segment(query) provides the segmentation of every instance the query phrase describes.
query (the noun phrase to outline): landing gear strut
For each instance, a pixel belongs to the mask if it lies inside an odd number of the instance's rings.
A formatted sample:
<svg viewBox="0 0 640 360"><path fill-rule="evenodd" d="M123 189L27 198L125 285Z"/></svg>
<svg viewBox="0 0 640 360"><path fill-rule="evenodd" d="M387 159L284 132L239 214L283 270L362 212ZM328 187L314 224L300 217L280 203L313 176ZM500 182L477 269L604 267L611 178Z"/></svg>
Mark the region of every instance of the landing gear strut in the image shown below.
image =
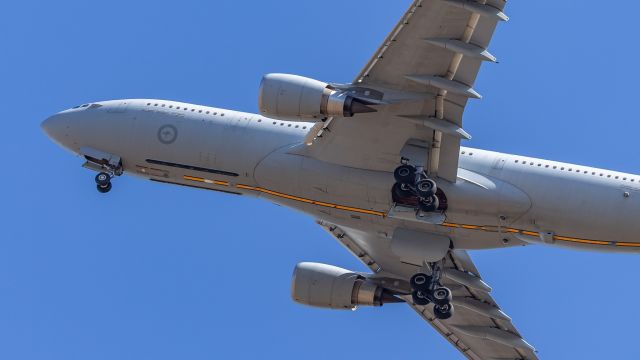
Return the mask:
<svg viewBox="0 0 640 360"><path fill-rule="evenodd" d="M428 178L422 167L415 167L408 164L404 164L395 169L394 173L394 177L396 181L392 191L395 199L412 199L408 202L417 202L415 205L416 209L424 213L436 212L440 206L439 199L437 195L438 188L436 182L432 179Z"/></svg>
<svg viewBox="0 0 640 360"><path fill-rule="evenodd" d="M109 192L112 188L111 177L112 179L113 175L105 172L100 172L95 178L96 185L97 189L100 193L105 193Z"/></svg>
<svg viewBox="0 0 640 360"><path fill-rule="evenodd" d="M442 273L442 262L427 264L431 271L431 276L424 273L418 273L412 276L410 280L410 284L412 288L412 299L415 305L425 306L431 303L434 303L434 314L438 319L443 320L451 318L454 313L454 308L451 303L452 299L452 294L450 290L442 285L440 281Z"/></svg>

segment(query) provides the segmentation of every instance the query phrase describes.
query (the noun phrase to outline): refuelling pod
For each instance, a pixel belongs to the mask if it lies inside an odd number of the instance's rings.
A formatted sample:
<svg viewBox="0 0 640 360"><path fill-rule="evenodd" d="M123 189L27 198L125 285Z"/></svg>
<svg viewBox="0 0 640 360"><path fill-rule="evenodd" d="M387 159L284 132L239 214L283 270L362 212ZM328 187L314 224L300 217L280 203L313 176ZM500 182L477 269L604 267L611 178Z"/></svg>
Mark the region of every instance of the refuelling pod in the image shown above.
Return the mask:
<svg viewBox="0 0 640 360"><path fill-rule="evenodd" d="M374 105L374 103L368 100L354 96L327 83L301 76L286 74L266 74L262 80L259 92L259 108L262 115L272 118L289 121L316 122L332 117L352 117L356 114L373 112L377 111L367 105Z"/></svg>
<svg viewBox="0 0 640 360"><path fill-rule="evenodd" d="M403 301L363 276L345 269L329 265L317 263L300 263L295 266L292 281L292 297L294 301L306 305L324 308L348 310L353 310L360 306L381 306L385 303L395 303Z"/></svg>

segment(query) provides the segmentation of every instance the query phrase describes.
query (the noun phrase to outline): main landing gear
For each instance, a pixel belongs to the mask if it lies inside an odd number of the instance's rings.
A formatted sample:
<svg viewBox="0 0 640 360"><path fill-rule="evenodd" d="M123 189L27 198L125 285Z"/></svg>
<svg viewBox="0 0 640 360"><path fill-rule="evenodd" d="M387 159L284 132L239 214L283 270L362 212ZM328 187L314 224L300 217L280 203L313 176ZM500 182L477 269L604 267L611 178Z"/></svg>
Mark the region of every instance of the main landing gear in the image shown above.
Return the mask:
<svg viewBox="0 0 640 360"><path fill-rule="evenodd" d="M395 183L392 190L392 194L395 202L402 204L410 204L416 207L420 211L425 213L434 212L438 210L440 206L440 201L437 194L438 190L436 182L428 177L422 167L416 167L406 164L404 164L395 169L394 173Z"/></svg>
<svg viewBox="0 0 640 360"><path fill-rule="evenodd" d="M111 180L113 176L112 174L104 172L100 172L100 173L96 175L95 179L97 190L101 193L105 193L109 192L112 188L112 185Z"/></svg>
<svg viewBox="0 0 640 360"><path fill-rule="evenodd" d="M428 265L431 269L431 276L424 273L418 273L411 277L410 282L412 290L412 297L414 304L424 306L434 303L433 309L435 317L441 320L445 320L451 318L454 313L454 308L451 303L452 299L452 294L450 290L442 285L440 281L442 273L442 263L432 263Z"/></svg>

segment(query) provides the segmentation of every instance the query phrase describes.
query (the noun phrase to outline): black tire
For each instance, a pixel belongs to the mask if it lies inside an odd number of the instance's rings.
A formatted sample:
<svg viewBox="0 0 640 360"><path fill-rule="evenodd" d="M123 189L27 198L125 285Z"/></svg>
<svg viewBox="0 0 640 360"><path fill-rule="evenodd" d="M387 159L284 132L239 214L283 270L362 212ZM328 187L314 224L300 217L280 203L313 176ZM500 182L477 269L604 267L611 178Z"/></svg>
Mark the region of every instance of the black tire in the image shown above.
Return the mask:
<svg viewBox="0 0 640 360"><path fill-rule="evenodd" d="M415 195L411 189L410 188L409 189L407 184L397 183L395 183L392 190L394 196L399 199L404 199L414 197Z"/></svg>
<svg viewBox="0 0 640 360"><path fill-rule="evenodd" d="M422 179L417 182L416 187L419 196L423 198L431 197L432 196L436 193L437 189L437 185L435 181L431 179Z"/></svg>
<svg viewBox="0 0 640 360"><path fill-rule="evenodd" d="M430 284L432 279L429 275L422 273L417 273L410 278L410 286L411 286L413 290L417 290L427 292L429 289Z"/></svg>
<svg viewBox="0 0 640 360"><path fill-rule="evenodd" d="M433 310L436 318L442 320L446 320L450 318L454 315L454 307L452 304L448 303L447 304L441 305L435 305Z"/></svg>
<svg viewBox="0 0 640 360"><path fill-rule="evenodd" d="M108 193L112 188L112 184L109 182L106 186L96 185L97 189L100 193Z"/></svg>
<svg viewBox="0 0 640 360"><path fill-rule="evenodd" d="M439 305L444 305L450 303L452 299L452 294L450 290L448 288L444 287L438 287L433 291L432 296L432 300L434 304Z"/></svg>
<svg viewBox="0 0 640 360"><path fill-rule="evenodd" d="M105 187L111 182L111 177L108 173L102 172L100 172L100 173L96 175L95 180L96 184L100 186Z"/></svg>
<svg viewBox="0 0 640 360"><path fill-rule="evenodd" d="M424 212L434 212L438 209L439 205L439 201L437 197L434 195L431 196L426 198L421 198L419 204L420 210Z"/></svg>
<svg viewBox="0 0 640 360"><path fill-rule="evenodd" d="M394 177L397 183L402 183L411 184L415 183L416 177L416 167L409 165L402 165L395 169L394 173Z"/></svg>
<svg viewBox="0 0 640 360"><path fill-rule="evenodd" d="M430 302L429 298L422 292L420 291L413 291L412 294L412 299L414 304L416 305L425 306L429 304Z"/></svg>

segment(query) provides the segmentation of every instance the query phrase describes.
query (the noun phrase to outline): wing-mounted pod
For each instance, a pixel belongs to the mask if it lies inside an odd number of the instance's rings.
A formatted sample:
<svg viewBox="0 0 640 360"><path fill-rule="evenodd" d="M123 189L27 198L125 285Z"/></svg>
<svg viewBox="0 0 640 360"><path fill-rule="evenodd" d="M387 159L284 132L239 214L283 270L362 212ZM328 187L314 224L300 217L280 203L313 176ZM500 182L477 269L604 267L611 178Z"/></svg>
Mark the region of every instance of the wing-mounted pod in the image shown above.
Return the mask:
<svg viewBox="0 0 640 360"><path fill-rule="evenodd" d="M403 302L403 300L395 296L388 290L380 286L375 282L360 274L344 269L329 265L317 263L299 263L294 270L292 281L292 297L294 301L306 305L324 308L348 310L352 310L360 306L381 306L385 303L394 303Z"/></svg>
<svg viewBox="0 0 640 360"><path fill-rule="evenodd" d="M272 118L289 121L319 122L331 117L352 117L357 114L375 112L371 106L379 104L383 94L375 90L342 85L334 85L301 76L286 74L268 74L263 77L259 92L259 108L262 115Z"/></svg>

